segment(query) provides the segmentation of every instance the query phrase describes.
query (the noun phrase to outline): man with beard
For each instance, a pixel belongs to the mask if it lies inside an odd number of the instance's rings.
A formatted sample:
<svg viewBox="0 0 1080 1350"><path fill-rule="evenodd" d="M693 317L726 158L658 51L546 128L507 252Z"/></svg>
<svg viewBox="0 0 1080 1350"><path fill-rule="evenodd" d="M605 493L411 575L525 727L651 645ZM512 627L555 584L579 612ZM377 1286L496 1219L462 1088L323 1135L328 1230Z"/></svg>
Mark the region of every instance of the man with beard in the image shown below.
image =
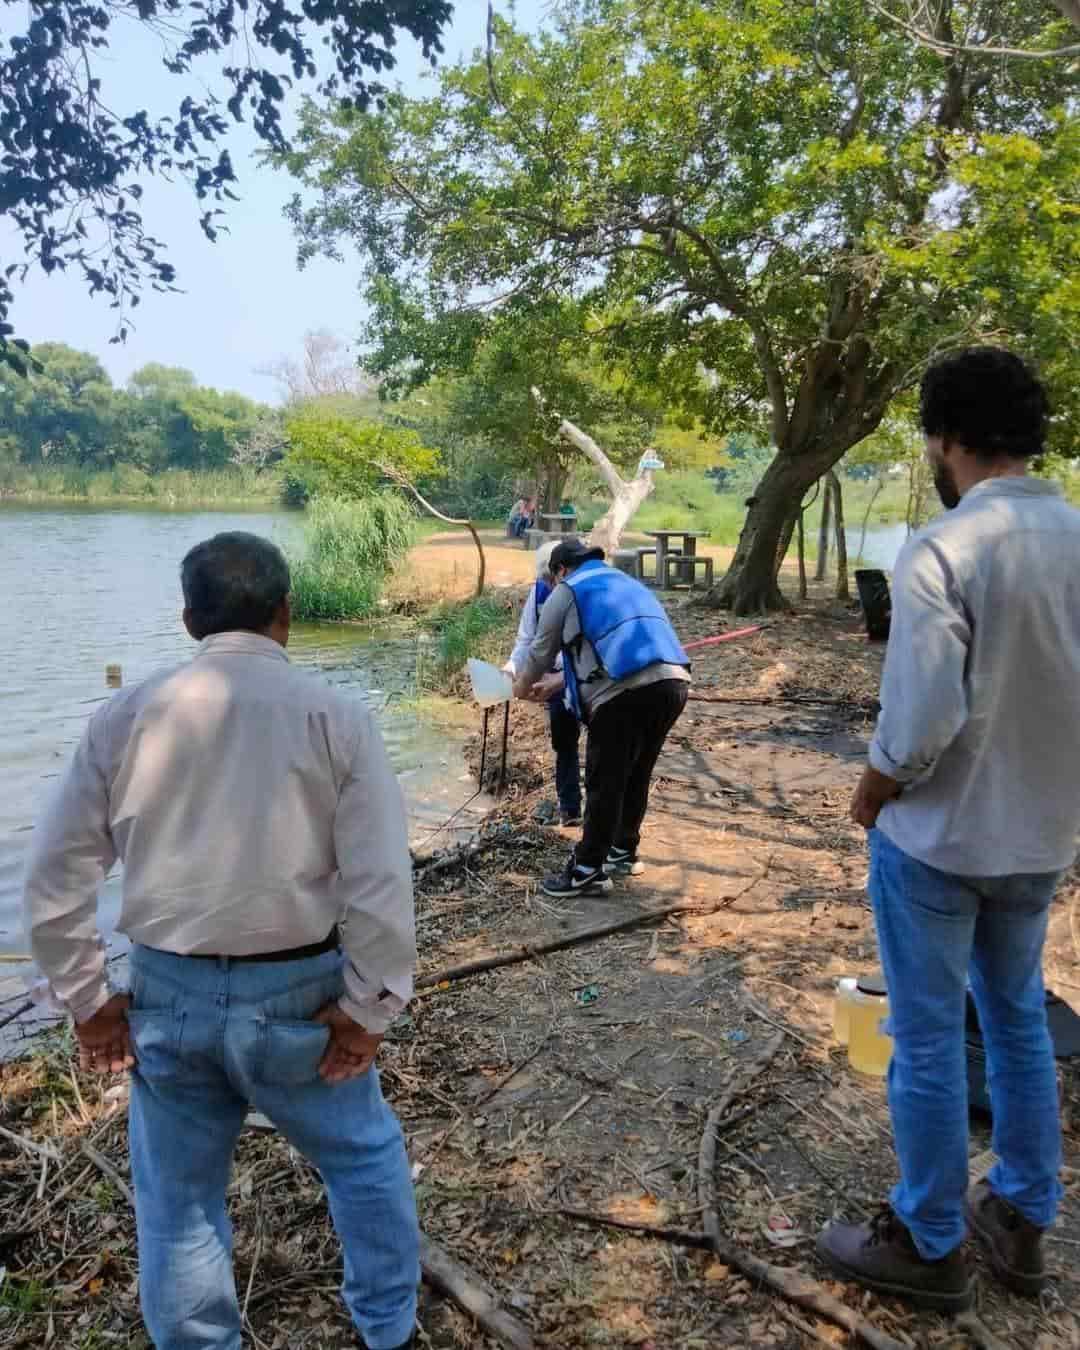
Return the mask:
<svg viewBox="0 0 1080 1350"><path fill-rule="evenodd" d="M949 1312L971 1303L971 1281L961 1249L968 1224L986 1247L995 1275L1015 1291L1036 1295L1043 1286L1042 1233L1053 1223L1060 1197L1061 1142L1054 1058L1046 1020L1041 961L1051 903L1062 872L1074 862L1080 813L1080 515L1065 502L1058 485L1026 475L1030 460L1042 451L1049 411L1043 387L1021 360L1004 350L983 347L957 352L929 368L922 382L920 416L929 460L946 512L910 540L897 561L879 721L851 814L870 834L870 890L890 1003L894 1049L887 1086L901 1178L886 1208L867 1225L833 1224L819 1239L818 1253L836 1271L871 1288ZM997 1163L986 1179L968 1192L968 1123L964 1030L969 981L987 1050Z"/></svg>

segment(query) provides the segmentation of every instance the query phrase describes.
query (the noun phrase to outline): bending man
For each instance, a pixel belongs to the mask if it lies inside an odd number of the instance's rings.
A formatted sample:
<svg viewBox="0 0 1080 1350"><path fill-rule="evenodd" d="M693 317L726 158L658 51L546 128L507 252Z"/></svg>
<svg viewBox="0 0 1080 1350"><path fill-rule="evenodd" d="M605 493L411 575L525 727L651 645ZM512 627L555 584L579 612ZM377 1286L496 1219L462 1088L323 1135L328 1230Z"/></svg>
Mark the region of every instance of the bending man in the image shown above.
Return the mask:
<svg viewBox="0 0 1080 1350"><path fill-rule="evenodd" d="M579 749L580 725L578 719L566 706L561 653L556 659L554 672L542 678L534 687L531 695L535 701L547 703L551 744L556 756L555 774L560 824L565 827L580 826L582 817ZM504 669L514 677L523 670L539 624L540 613L555 584L550 572L550 557L558 541L550 541L538 548L536 556L536 580L523 605L514 647Z"/></svg>
<svg viewBox="0 0 1080 1350"><path fill-rule="evenodd" d="M574 540L557 544L550 558L550 571L557 584L541 611L537 634L513 689L517 697L529 697L538 681L547 676L561 650L568 707L588 726L585 817L582 839L562 873L543 879L543 889L551 896L595 895L611 890L611 875L639 875L643 869L637 854L653 770L665 740L685 706L689 687L689 661L659 601L643 584L604 563L604 551ZM553 690L546 679L541 687L549 698Z"/></svg>

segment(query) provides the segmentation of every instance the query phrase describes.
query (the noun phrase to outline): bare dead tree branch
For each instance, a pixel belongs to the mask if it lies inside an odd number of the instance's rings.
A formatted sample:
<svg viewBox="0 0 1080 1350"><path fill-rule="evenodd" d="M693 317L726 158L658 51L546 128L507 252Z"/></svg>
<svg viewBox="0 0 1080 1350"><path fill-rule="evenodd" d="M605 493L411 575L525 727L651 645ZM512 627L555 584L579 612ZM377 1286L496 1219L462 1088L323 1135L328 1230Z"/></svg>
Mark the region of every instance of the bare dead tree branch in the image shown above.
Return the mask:
<svg viewBox="0 0 1080 1350"><path fill-rule="evenodd" d="M477 530L470 520L449 517L441 512L425 499L408 477L394 466L382 462L372 461L377 469L395 485L412 494L421 506L437 519L449 524L465 526L471 534L478 553L479 560L477 582L475 595L478 599L483 593L486 577L486 558Z"/></svg>

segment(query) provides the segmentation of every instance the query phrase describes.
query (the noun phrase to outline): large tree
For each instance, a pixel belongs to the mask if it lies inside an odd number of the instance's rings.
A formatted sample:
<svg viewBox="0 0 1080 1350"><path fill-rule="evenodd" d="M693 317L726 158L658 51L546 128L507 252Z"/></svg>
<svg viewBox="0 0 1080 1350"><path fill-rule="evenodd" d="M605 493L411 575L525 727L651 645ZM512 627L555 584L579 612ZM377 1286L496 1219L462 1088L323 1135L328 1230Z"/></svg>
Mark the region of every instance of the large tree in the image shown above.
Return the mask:
<svg viewBox="0 0 1080 1350"><path fill-rule="evenodd" d="M160 174L187 178L200 204L202 229L213 239L222 202L237 178L227 147L230 125L249 118L258 137L276 150L287 146L281 111L290 85L304 82L361 109L382 90L370 77L393 67L397 32L413 34L433 60L452 7L448 0L312 0L294 8L274 0L137 0L34 0L15 18L15 0L4 0L15 22L0 47L0 210L23 236L25 256L0 271L0 362L25 373L27 344L15 338L6 317L12 301L11 282L35 263L45 270L77 266L92 292L105 293L120 311L118 337L144 283L168 289L175 278L161 242L145 232L139 204L147 177ZM177 85L175 114L164 118L119 102L109 79L108 52L119 27L138 24L157 41L164 77ZM314 49L319 40L330 48L319 72Z"/></svg>
<svg viewBox="0 0 1080 1350"><path fill-rule="evenodd" d="M861 0L822 0L810 7L769 0L642 5L634 0L580 0L562 5L555 30L530 39L496 19L489 53L443 74L437 96L419 101L393 95L381 112L364 115L335 105L310 109L288 164L314 195L294 208L303 253L357 244L373 284L409 285L430 315L558 293L571 293L611 316L603 338L650 381L720 431L766 429L776 453L752 497L734 562L710 598L743 612L782 603L776 577L806 489L878 425L896 391L908 386L934 351L990 334L1025 345L1043 323L1050 285L1055 324L1064 332L1075 312L1076 208L1077 129L1062 112L1078 78L1068 62L1022 61L924 49ZM1053 46L1065 26L1050 4L1016 0L940 0L933 6L942 39L990 5L1019 43ZM1039 280L1014 286L1018 254L1039 256ZM1038 165L1038 174L1012 172L1020 163Z"/></svg>
<svg viewBox="0 0 1080 1350"><path fill-rule="evenodd" d="M125 462L146 470L220 467L229 462L269 411L239 394L199 386L188 370L151 363L134 372L126 389L116 389L97 357L59 343L42 343L32 349L33 366L27 379L0 365L0 427L4 430L5 452L23 464L66 463L100 470Z"/></svg>
<svg viewBox="0 0 1080 1350"><path fill-rule="evenodd" d="M571 468L580 454L559 430L563 417L589 429L616 463L625 468L636 463L663 417L663 404L656 391L642 387L617 369L604 367L589 329L595 326L586 307L552 297L531 301L523 296L496 307L442 305L432 312L420 288L399 286L381 276L367 290L371 313L362 335L364 368L379 378L382 397L391 401L440 379L443 423L450 431L488 447L494 463L511 467L521 487L536 488L550 512L558 509ZM531 395L533 385L542 389L543 404Z"/></svg>

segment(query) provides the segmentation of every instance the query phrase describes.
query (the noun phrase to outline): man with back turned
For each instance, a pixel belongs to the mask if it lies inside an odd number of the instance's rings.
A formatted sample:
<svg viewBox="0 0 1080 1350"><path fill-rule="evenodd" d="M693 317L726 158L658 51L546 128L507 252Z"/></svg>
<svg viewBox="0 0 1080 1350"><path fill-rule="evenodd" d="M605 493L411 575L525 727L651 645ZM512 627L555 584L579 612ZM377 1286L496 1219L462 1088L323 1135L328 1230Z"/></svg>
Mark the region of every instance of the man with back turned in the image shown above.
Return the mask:
<svg viewBox="0 0 1080 1350"><path fill-rule="evenodd" d="M638 850L652 774L666 738L685 707L689 690L689 661L659 601L643 584L604 563L604 552L575 539L556 544L548 568L557 585L543 605L534 642L513 686L517 697L550 698L565 686L568 706L588 727L583 838L561 873L542 879L543 891L555 897L600 895L612 889L611 876L639 875L643 869ZM558 653L562 653L562 671L550 674Z"/></svg>
<svg viewBox="0 0 1080 1350"><path fill-rule="evenodd" d="M1045 1283L1041 1236L1054 1220L1060 1197L1061 1144L1054 1058L1047 1027L1042 962L1049 908L1062 873L1075 859L1080 807L1080 513L1065 503L1058 485L1027 475L1028 462L1042 451L1049 411L1042 385L1018 357L997 348L973 348L947 357L926 371L919 409L929 460L946 512L909 540L897 562L879 721L851 814L870 831L870 891L888 989L894 1047L887 1083L900 1175L887 1207L868 1225L832 1225L819 1240L819 1253L835 1270L870 1287L946 1311L966 1308L973 1294L961 1247L969 1225L987 1250L994 1273L1015 1291L1037 1295ZM967 1192L969 1143L964 1033L969 980L986 1046L997 1162L987 1179Z"/></svg>
<svg viewBox="0 0 1080 1350"><path fill-rule="evenodd" d="M234 1147L251 1105L261 1110L320 1171L344 1254L344 1299L368 1350L411 1345L418 1278L418 1228L406 1154L398 1121L383 1099L374 1062L383 1033L411 996L415 951L411 866L403 801L378 732L364 704L288 663L289 571L276 546L251 534L228 532L197 546L182 560L183 622L199 645L193 660L117 694L92 717L56 797L35 832L25 887L25 911L34 956L73 1018L84 1066L102 1073L131 1067L130 1140L139 1248L140 1293L145 1322L157 1350L241 1350L241 1330L225 1201ZM110 992L95 932L96 890L117 857L125 862L119 929L132 939L130 995Z"/></svg>

